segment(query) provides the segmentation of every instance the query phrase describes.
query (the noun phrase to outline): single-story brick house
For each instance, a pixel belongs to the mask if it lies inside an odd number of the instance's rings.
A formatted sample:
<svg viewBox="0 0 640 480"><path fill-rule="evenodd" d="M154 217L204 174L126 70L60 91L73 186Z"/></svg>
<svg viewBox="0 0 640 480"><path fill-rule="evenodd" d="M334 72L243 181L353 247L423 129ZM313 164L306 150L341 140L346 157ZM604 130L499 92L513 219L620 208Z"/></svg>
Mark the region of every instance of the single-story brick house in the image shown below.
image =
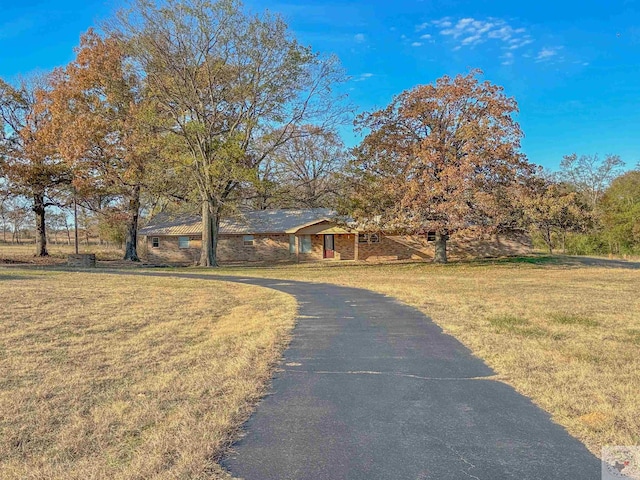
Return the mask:
<svg viewBox="0 0 640 480"><path fill-rule="evenodd" d="M338 219L331 209L283 209L248 211L233 217L221 220L217 254L219 263L270 262L291 262L333 260L429 260L433 258L435 234L409 236L387 235L382 232L367 232L359 231ZM144 237L147 260L154 264L193 264L198 262L201 250L202 229L200 216L174 216L160 215L153 218L139 233ZM450 258L479 257L522 254L531 251L530 239L520 233L507 236L453 236L447 244Z"/></svg>

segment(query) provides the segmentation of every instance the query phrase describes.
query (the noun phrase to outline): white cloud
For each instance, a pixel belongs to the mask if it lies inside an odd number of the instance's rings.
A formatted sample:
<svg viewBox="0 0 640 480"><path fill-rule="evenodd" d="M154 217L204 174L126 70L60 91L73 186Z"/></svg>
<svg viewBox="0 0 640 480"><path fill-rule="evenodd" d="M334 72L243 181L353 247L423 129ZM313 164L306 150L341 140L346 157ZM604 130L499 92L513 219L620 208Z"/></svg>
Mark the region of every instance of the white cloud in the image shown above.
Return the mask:
<svg viewBox="0 0 640 480"><path fill-rule="evenodd" d="M421 42L418 42L416 41L410 44L412 45L410 46L415 47L419 47L423 45Z"/></svg>
<svg viewBox="0 0 640 480"><path fill-rule="evenodd" d="M449 17L445 17L445 18L438 20L434 20L431 24L439 28L447 28L452 26L452 24ZM428 25L428 24L429 23L425 24Z"/></svg>
<svg viewBox="0 0 640 480"><path fill-rule="evenodd" d="M501 52L500 58L502 65L511 65L519 58L529 58L537 62L556 62L565 60L562 51L562 46L539 48L526 47L536 42L528 28L518 25L513 25L511 21L493 17L482 19L467 17L459 18L445 17L418 24L415 28L416 32L421 32L420 38L412 43L413 46L420 46L426 42L434 43L433 35L438 34L449 42L453 51L462 50L466 48L473 48L482 44L491 45L498 48ZM406 34L401 38L408 41Z"/></svg>
<svg viewBox="0 0 640 480"><path fill-rule="evenodd" d="M474 45L480 42L482 38L481 34L477 34L464 38L461 42L462 45Z"/></svg>
<svg viewBox="0 0 640 480"><path fill-rule="evenodd" d="M544 62L549 61L557 57L559 47L555 47L557 48L543 48L540 50L535 58L537 63L538 62Z"/></svg>
<svg viewBox="0 0 640 480"><path fill-rule="evenodd" d="M506 49L515 50L523 47L533 42L531 36L527 33L526 29L521 27L515 28L504 20L491 17L485 20L481 20L469 17L458 19L454 24L448 18L432 22L441 35L450 37L457 41L456 49L466 46L474 46L492 40L501 43L501 48Z"/></svg>
<svg viewBox="0 0 640 480"><path fill-rule="evenodd" d="M353 36L356 43L363 43L366 41L366 37L363 33L359 33Z"/></svg>
<svg viewBox="0 0 640 480"><path fill-rule="evenodd" d="M515 50L523 47L534 42L533 41L529 36L522 38L513 38L509 39L508 44L509 44L507 48L510 50Z"/></svg>
<svg viewBox="0 0 640 480"><path fill-rule="evenodd" d="M514 60L514 56L513 52L509 51L507 51L500 57L503 61L502 60L501 64L506 66L508 65L512 65Z"/></svg>
<svg viewBox="0 0 640 480"><path fill-rule="evenodd" d="M374 76L374 74L372 73L366 72L368 73L363 73L358 75L353 78L354 81L359 82L364 81Z"/></svg>

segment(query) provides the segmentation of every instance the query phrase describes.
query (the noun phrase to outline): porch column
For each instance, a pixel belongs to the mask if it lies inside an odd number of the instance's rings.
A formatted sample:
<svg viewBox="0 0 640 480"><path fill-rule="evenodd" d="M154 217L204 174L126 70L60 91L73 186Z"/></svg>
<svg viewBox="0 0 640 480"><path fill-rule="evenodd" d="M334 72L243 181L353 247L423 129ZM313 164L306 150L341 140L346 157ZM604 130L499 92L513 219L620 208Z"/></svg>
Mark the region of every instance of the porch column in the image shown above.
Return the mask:
<svg viewBox="0 0 640 480"><path fill-rule="evenodd" d="M297 234L294 234L295 242L294 240L295 245L296 259L296 263L299 263L299 257L300 249L299 242L299 238Z"/></svg>
<svg viewBox="0 0 640 480"><path fill-rule="evenodd" d="M358 239L359 237L358 232L354 232L354 261L358 261L359 259L359 244Z"/></svg>

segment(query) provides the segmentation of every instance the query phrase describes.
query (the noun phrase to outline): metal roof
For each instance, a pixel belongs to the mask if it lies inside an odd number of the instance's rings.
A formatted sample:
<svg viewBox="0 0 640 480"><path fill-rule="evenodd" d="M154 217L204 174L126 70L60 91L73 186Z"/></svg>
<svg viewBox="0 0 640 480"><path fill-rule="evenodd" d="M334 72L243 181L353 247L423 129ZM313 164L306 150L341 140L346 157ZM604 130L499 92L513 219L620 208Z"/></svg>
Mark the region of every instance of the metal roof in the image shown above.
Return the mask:
<svg viewBox="0 0 640 480"><path fill-rule="evenodd" d="M330 220L336 217L336 212L330 209L322 208L314 208L310 209L279 209L246 211L227 218L221 219L219 234L226 234L281 234L291 232L303 227L326 220ZM167 214L161 214L151 219L150 223L138 232L142 235L148 236L155 235L201 235L202 231L201 217L193 215L172 216Z"/></svg>

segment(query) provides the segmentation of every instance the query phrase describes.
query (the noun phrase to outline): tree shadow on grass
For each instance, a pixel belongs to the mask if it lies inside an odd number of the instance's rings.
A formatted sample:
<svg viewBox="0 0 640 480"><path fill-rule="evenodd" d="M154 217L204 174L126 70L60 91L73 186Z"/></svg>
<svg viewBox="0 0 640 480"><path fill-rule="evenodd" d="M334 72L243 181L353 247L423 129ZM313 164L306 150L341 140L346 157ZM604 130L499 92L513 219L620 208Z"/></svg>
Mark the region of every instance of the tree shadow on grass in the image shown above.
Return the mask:
<svg viewBox="0 0 640 480"><path fill-rule="evenodd" d="M582 256L554 255L544 254L534 254L530 255L490 259L484 259L470 260L469 264L480 266L508 264L524 264L546 266L544 265L579 268L587 267L606 268L640 269L640 262L629 261L625 260Z"/></svg>
<svg viewBox="0 0 640 480"><path fill-rule="evenodd" d="M30 277L18 275L2 274L0 272L0 281L17 280L27 280L31 279Z"/></svg>

